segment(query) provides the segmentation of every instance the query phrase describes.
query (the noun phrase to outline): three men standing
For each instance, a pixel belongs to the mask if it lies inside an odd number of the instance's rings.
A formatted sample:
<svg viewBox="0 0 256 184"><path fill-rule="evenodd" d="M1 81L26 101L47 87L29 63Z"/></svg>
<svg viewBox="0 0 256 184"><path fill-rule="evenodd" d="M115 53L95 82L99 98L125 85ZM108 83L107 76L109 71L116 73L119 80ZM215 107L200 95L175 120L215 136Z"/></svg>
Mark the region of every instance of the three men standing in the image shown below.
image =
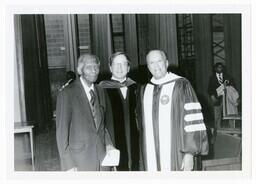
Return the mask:
<svg viewBox="0 0 256 184"><path fill-rule="evenodd" d="M128 58L124 53L120 52L113 54L110 59L109 65L112 75L111 80L102 81L99 87L93 84L96 80L99 72L99 62L96 56L90 55L84 55L80 57L78 64L78 72L81 76L80 79L70 85L59 94L57 106L57 142L63 168L68 169L75 167L79 170L108 170L109 168L100 167L100 162L103 158L106 151L106 145L111 148L112 141L116 148L120 150L120 163L116 170L125 171L136 171L143 165L147 171L193 170L194 164L194 156L199 155L204 155L208 153L208 143L206 129L201 111L201 106L191 85L188 80L172 73L167 73L168 61L164 52L160 50L151 50L146 57L148 68L153 77L150 81L140 89L139 98L137 98L137 86L135 82L127 77L130 67ZM105 88L107 96L105 99L104 92L101 88ZM113 120L109 116L113 115Z"/></svg>

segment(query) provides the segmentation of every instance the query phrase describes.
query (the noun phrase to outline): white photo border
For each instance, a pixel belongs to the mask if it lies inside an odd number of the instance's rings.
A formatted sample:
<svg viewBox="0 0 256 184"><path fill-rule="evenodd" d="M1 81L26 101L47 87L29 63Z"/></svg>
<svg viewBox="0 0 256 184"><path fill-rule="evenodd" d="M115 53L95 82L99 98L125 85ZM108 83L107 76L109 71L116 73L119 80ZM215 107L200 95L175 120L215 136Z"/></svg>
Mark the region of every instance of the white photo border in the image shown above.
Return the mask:
<svg viewBox="0 0 256 184"><path fill-rule="evenodd" d="M6 107L5 131L6 165L6 170L7 180L11 180L24 181L29 178L39 180L46 178L53 181L60 180L72 182L75 180L82 181L96 181L103 182L106 180L122 180L139 182L156 180L173 181L181 182L183 181L198 180L202 181L209 180L216 182L220 182L224 180L231 180L243 182L252 178L252 106L252 89L251 68L252 64L251 55L251 6L247 4L230 6L230 4L200 5L188 4L184 5L178 4L177 6L156 4L150 5L135 5L129 4L125 6L104 4L90 5L83 4L83 6L79 5L10 5L6 6L5 13L5 54L6 70L8 82L6 86L8 100L5 101ZM13 87L14 76L13 72L15 59L14 55L15 51L15 45L13 16L16 14L93 14L95 13L241 13L242 17L242 92L242 120L243 124L242 133L242 171L209 171L187 172L149 173L151 172L80 172L76 173L54 172L14 172L14 150L13 127L14 117L13 106L14 102Z"/></svg>

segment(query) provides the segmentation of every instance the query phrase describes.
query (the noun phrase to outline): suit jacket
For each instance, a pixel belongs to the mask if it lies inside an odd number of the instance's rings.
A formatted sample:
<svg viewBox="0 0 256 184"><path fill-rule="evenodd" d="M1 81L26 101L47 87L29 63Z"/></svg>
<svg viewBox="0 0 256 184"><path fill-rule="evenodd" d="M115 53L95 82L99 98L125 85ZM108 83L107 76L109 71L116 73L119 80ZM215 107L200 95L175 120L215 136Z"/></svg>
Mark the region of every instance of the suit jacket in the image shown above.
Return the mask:
<svg viewBox="0 0 256 184"><path fill-rule="evenodd" d="M219 83L215 72L214 72L212 76L210 76L209 80L208 89L208 93L210 96L214 95L219 101L219 103L215 105L220 105L221 101L221 97L218 97L216 90L221 84ZM223 81L228 80L229 80L229 85L234 85L233 82L232 78L227 74L225 73L223 73Z"/></svg>
<svg viewBox="0 0 256 184"><path fill-rule="evenodd" d="M57 100L56 115L56 132L57 144L60 157L61 165L62 170L67 170L76 167L80 170L91 171L106 170L110 169L106 167L101 167L100 164L104 157L106 153L106 145L112 144L107 130L105 126L107 120L105 111L106 109L106 105L105 94L102 88L95 85L95 93L97 97L100 110L100 114L96 117L99 119L99 126L96 127L89 102L80 80L76 80L76 81L68 86L58 94Z"/></svg>

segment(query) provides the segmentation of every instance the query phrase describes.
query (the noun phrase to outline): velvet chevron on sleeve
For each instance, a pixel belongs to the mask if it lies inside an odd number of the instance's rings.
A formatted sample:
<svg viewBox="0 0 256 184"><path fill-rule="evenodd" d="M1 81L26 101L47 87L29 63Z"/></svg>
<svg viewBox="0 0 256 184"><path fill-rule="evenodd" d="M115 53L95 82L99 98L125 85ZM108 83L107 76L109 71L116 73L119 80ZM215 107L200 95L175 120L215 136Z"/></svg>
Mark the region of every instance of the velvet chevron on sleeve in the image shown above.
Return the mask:
<svg viewBox="0 0 256 184"><path fill-rule="evenodd" d="M173 98L172 105L172 154L172 160L175 160L172 163L172 168L178 171L181 165L182 159L185 153L190 153L193 155L204 155L208 154L208 141L207 137L206 128L203 119L203 115L201 111L201 106L193 89L189 82L183 78L176 81L173 91L172 100Z"/></svg>

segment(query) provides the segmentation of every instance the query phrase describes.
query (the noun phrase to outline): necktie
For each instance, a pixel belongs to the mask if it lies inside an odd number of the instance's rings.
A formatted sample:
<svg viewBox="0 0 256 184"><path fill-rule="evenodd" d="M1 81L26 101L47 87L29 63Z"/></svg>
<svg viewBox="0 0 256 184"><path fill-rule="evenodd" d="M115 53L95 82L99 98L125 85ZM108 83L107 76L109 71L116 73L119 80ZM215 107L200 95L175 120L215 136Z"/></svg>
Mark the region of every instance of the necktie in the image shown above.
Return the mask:
<svg viewBox="0 0 256 184"><path fill-rule="evenodd" d="M99 124L96 114L96 109L97 107L95 105L96 98L95 93L93 90L90 90L89 92L91 96L91 97L90 101L92 114L93 116L96 129L98 129Z"/></svg>
<svg viewBox="0 0 256 184"><path fill-rule="evenodd" d="M223 83L223 79L221 74L218 74L218 77L219 83Z"/></svg>
<svg viewBox="0 0 256 184"><path fill-rule="evenodd" d="M92 106L94 106L95 100L95 94L93 90L91 89L89 92L91 96L90 102Z"/></svg>

